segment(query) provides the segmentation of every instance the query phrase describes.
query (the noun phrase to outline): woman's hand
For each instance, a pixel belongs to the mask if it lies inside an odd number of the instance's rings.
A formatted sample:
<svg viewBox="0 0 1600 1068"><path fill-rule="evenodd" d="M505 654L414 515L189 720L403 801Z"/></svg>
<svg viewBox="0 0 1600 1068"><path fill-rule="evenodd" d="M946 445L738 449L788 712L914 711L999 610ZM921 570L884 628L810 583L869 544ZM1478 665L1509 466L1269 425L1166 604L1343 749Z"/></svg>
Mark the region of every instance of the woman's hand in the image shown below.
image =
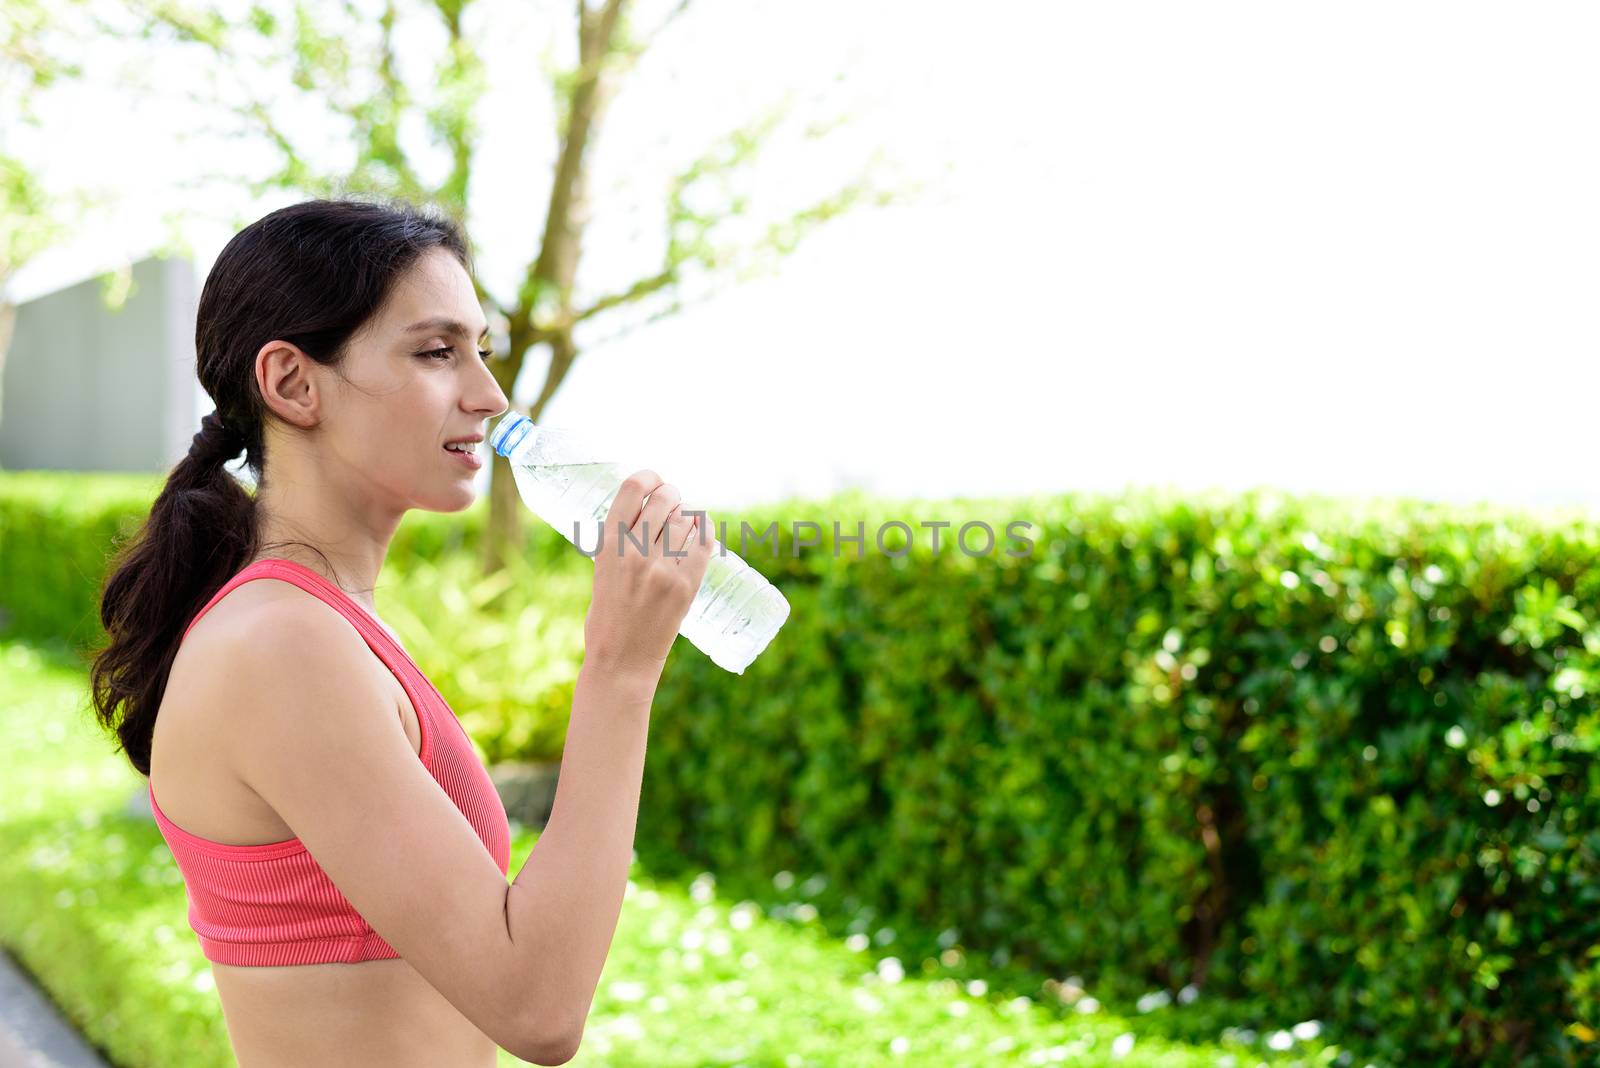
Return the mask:
<svg viewBox="0 0 1600 1068"><path fill-rule="evenodd" d="M593 595L585 622L586 660L655 685L678 631L703 580L711 552L710 519L682 516L679 490L647 469L634 472L623 481L605 519L596 556Z"/></svg>

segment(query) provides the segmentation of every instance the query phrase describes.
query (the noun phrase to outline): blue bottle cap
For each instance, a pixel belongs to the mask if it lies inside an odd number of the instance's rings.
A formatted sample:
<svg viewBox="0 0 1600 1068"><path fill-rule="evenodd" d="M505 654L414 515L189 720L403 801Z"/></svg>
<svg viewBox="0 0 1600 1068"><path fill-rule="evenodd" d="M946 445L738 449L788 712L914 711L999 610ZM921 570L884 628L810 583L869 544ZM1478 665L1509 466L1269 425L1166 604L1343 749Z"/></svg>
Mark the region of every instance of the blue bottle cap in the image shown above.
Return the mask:
<svg viewBox="0 0 1600 1068"><path fill-rule="evenodd" d="M534 428L531 420L517 412L509 412L500 422L490 436L491 445L500 456L509 456L517 446Z"/></svg>

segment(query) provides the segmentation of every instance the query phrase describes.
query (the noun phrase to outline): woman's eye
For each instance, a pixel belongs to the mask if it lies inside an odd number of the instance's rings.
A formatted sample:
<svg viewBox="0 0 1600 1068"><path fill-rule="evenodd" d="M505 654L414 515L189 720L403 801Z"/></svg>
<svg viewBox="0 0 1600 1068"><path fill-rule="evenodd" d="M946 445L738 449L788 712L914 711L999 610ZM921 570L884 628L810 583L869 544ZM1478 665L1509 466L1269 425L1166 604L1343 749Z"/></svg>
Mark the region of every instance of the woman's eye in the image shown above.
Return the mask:
<svg viewBox="0 0 1600 1068"><path fill-rule="evenodd" d="M448 347L421 352L419 356L437 359L447 358L453 354L454 350ZM485 363L489 362L495 355L492 350L480 349L477 353Z"/></svg>

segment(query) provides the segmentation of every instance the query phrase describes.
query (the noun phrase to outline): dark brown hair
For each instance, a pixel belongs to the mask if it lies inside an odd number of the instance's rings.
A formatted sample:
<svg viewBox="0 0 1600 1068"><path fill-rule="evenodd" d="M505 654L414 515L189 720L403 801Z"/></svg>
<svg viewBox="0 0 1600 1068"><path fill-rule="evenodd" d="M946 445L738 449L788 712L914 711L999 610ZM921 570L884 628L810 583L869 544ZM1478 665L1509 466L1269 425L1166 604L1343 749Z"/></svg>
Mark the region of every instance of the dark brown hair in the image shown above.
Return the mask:
<svg viewBox="0 0 1600 1068"><path fill-rule="evenodd" d="M207 276L197 308L196 375L217 409L204 419L187 455L173 467L143 526L116 551L100 594L100 617L110 642L95 654L90 678L97 717L138 771L148 777L155 718L184 629L206 602L259 551L256 499L224 466L242 450L258 487L265 482L264 420L272 417L255 384L255 359L262 346L275 339L292 343L321 365L337 368L345 359L348 341L381 308L397 281L428 248L446 248L471 273L471 257L461 230L448 218L397 199L377 201L344 198L311 200L275 210L241 230L225 246Z"/></svg>

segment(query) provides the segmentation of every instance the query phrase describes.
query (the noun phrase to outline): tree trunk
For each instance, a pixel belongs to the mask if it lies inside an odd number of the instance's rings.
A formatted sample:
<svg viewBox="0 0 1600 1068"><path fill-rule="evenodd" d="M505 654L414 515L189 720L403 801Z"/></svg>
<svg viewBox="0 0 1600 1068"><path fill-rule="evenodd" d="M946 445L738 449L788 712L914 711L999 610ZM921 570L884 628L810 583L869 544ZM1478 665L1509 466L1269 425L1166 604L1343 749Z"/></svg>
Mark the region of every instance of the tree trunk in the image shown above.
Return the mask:
<svg viewBox="0 0 1600 1068"><path fill-rule="evenodd" d="M495 574L503 568L508 553L522 550L525 538L520 515L524 507L517 491L509 462L497 453L493 453L490 481L490 505L484 533L482 564L484 574Z"/></svg>
<svg viewBox="0 0 1600 1068"><path fill-rule="evenodd" d="M522 524L526 508L517 489L509 462L494 451L491 470L489 515L486 524L482 558L484 574L494 574L503 567L507 554L526 551L527 545ZM570 332L563 332L548 339L551 351L551 365L546 377L546 385L527 413L529 419L537 423L561 379L576 358L577 352ZM510 384L501 383L503 391L511 395Z"/></svg>
<svg viewBox="0 0 1600 1068"><path fill-rule="evenodd" d="M579 354L573 339L573 290L588 212L586 151L616 89L605 61L613 48L613 36L625 0L609 0L596 12L579 0L579 80L573 89L570 110L557 162L540 254L531 271L530 299L510 314L510 362L500 386L509 398L527 352L539 340L550 345L551 359L544 383L527 416L536 423ZM509 553L527 551L521 525L523 508L508 462L496 454L492 463L489 511L482 554L483 574L500 572ZM538 294L547 292L557 295L554 323L534 323L533 318L539 311Z"/></svg>
<svg viewBox="0 0 1600 1068"><path fill-rule="evenodd" d="M521 515L523 508L517 493L509 463L496 451L490 448L489 514L486 521L480 556L481 572L486 575L497 574L503 567L507 555L515 546L519 552L524 543ZM509 329L507 361L491 361L491 368L502 391L510 401L514 398L514 387L530 344L530 329L526 323L513 318Z"/></svg>

